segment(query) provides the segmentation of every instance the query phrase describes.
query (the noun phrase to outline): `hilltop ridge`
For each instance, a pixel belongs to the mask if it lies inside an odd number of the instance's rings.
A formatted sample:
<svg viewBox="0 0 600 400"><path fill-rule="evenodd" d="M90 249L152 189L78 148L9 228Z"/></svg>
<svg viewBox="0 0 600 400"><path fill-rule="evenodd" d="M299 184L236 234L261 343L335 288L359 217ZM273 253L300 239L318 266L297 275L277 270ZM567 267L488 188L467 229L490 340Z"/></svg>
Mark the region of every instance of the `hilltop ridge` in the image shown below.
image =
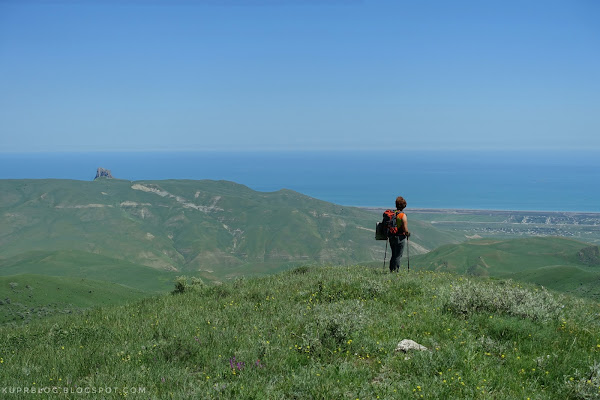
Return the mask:
<svg viewBox="0 0 600 400"><path fill-rule="evenodd" d="M0 249L0 259L7 259L25 254L30 251L78 251L113 258L158 270L178 272L197 271L208 281L258 273L269 273L306 263L325 263L348 264L383 259L385 247L374 240L374 226L379 216L366 210L336 205L285 189L274 192L258 192L234 182L202 180L129 181L113 179L99 179L91 182L64 180L0 180L0 222L3 245ZM414 222L414 254L432 249L442 243L457 242L456 238L433 229L430 224Z"/></svg>
<svg viewBox="0 0 600 400"><path fill-rule="evenodd" d="M302 267L267 277L242 279L207 288L201 282L182 284L176 294L148 298L125 306L96 308L81 315L61 316L34 322L26 327L0 326L0 355L4 379L15 386L56 387L63 389L110 387L115 391L104 395L105 399L128 398L228 398L245 399L268 398L387 398L434 398L438 399L487 398L521 398L572 399L597 398L600 391L600 368L598 364L600 329L597 318L600 305L514 282L435 272L388 274L378 269L338 265L330 268ZM394 351L403 338L415 341L429 350L405 353Z"/></svg>

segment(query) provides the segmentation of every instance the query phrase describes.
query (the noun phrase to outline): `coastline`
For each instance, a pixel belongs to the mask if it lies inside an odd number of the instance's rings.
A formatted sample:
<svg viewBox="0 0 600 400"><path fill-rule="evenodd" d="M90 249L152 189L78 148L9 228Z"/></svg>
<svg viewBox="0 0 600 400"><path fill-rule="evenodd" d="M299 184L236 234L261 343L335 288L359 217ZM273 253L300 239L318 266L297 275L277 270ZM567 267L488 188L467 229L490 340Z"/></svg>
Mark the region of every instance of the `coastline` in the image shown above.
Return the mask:
<svg viewBox="0 0 600 400"><path fill-rule="evenodd" d="M569 216L581 216L600 217L600 212L584 211L565 211L525 210L507 210L485 209L464 209L442 208L413 208L407 207L405 210L409 213L434 214L475 215L479 215L483 214L490 215L499 215L528 214L540 216L548 214L555 214ZM356 207L363 209L376 212L384 211L390 207Z"/></svg>
<svg viewBox="0 0 600 400"><path fill-rule="evenodd" d="M498 153L493 151L440 153L427 151L409 151L402 154L408 168L397 183L391 184L389 171L394 171L393 157L386 157L380 152L242 152L121 152L13 154L0 153L0 179L64 179L90 181L95 175L98 167L109 169L115 178L129 181L166 180L225 180L243 185L259 192L273 192L286 188L310 197L342 206L377 210L393 207L393 201L399 192L410 198L408 212L451 213L517 212L546 213L550 212L599 213L600 187L594 184L600 180L600 159L596 153L575 153L563 154L558 158L545 152ZM421 206L413 210L410 206Z"/></svg>

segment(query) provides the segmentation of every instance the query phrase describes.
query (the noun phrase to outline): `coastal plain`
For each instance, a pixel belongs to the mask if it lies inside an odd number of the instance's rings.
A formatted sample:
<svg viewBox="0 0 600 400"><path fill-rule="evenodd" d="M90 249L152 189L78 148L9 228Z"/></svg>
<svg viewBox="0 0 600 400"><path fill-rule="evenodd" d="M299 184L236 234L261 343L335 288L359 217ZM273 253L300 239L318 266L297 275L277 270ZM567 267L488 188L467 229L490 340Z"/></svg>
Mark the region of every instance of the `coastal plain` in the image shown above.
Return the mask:
<svg viewBox="0 0 600 400"><path fill-rule="evenodd" d="M535 236L555 236L566 237L590 243L600 243L600 213L555 211L521 211L499 210L468 210L446 209L410 209L409 214L413 219L430 223L439 229L469 238L493 237L502 238L511 238Z"/></svg>

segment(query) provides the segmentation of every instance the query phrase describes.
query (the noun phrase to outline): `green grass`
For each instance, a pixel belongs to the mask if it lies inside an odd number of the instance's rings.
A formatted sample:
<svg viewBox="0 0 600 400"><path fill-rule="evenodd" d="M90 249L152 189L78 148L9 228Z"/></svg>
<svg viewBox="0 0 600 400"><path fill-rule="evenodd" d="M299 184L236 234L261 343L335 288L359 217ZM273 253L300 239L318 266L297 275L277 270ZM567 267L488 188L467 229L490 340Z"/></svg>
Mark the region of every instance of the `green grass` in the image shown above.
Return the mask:
<svg viewBox="0 0 600 400"><path fill-rule="evenodd" d="M97 281L84 278L54 277L40 275L23 274L12 276L0 276L0 293L2 293L0 300L0 324L7 323L27 323L39 318L43 318L56 314L69 314L82 311L87 308L98 306L120 304L139 299L149 294L126 286L102 281Z"/></svg>
<svg viewBox="0 0 600 400"><path fill-rule="evenodd" d="M5 276L21 274L33 274L60 277L84 278L112 283L127 286L138 291L155 292L164 292L170 289L177 272L159 270L136 264L123 260L92 253L75 250L62 250L60 251L32 251L4 260L0 260L0 276Z"/></svg>
<svg viewBox="0 0 600 400"><path fill-rule="evenodd" d="M220 285L181 284L181 293L147 298L128 305L93 309L81 315L57 316L21 327L0 327L0 364L3 380L16 387L41 388L116 388L106 399L126 397L144 399L457 399L576 399L600 398L600 343L599 304L514 282L423 271L390 275L377 268L351 267L301 267L272 276L240 279ZM430 350L402 354L394 351L401 339L412 339ZM63 393L48 398L73 398ZM131 388L142 388L143 394L132 393ZM76 398L98 398L84 393Z"/></svg>
<svg viewBox="0 0 600 400"><path fill-rule="evenodd" d="M440 271L447 271L470 275L507 278L538 284L556 290L596 299L600 299L600 268L594 265L589 265L589 260L580 255L580 251L593 249L589 244L570 239L555 237L536 237L516 239L478 239L455 245L445 245L427 254L412 257L413 268Z"/></svg>

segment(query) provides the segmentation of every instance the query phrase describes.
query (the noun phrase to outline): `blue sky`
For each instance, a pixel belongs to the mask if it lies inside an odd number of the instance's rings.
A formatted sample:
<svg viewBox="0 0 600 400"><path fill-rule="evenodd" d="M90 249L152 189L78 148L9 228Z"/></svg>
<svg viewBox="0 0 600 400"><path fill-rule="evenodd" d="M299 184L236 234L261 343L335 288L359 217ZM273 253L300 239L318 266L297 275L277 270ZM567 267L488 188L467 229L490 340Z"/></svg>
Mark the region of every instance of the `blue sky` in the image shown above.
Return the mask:
<svg viewBox="0 0 600 400"><path fill-rule="evenodd" d="M0 152L120 150L189 150L374 149L385 148L412 149L600 149L600 2L593 0L466 1L238 0L110 0L104 1L0 0Z"/></svg>

